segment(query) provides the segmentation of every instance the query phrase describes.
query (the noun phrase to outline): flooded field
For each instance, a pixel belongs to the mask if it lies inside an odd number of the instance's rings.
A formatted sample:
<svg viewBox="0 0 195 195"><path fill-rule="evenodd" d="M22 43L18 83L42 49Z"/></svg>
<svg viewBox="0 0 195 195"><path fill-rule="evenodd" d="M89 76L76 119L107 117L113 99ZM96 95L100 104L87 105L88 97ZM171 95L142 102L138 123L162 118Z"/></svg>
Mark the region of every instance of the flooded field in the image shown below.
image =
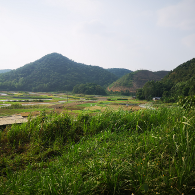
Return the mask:
<svg viewBox="0 0 195 195"><path fill-rule="evenodd" d="M79 95L72 95L64 93L46 93L40 92L42 93L28 92L0 92L0 125L18 123L22 123L27 121L27 118L30 114L35 116L39 114L43 109L48 113L52 111L59 113L63 112L75 115L77 115L82 112L94 113L102 112L108 109L117 110L119 109L135 111L140 109L144 109L138 105L145 103L145 102L136 101L136 100L129 97L122 98L118 96L111 96L105 97L107 96Z"/></svg>
<svg viewBox="0 0 195 195"><path fill-rule="evenodd" d="M0 96L6 96L8 95L4 93L0 93Z"/></svg>

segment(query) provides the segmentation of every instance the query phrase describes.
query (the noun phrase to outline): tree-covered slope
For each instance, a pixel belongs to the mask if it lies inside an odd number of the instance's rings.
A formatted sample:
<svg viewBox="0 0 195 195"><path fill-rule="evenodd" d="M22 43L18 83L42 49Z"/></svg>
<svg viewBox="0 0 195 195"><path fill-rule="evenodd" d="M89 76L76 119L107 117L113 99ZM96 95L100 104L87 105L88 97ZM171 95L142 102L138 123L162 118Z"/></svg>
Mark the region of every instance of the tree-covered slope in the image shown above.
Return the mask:
<svg viewBox="0 0 195 195"><path fill-rule="evenodd" d="M95 95L106 95L106 92L104 88L103 88L99 85L92 83L89 83L85 84L79 84L75 86L74 85L73 92L73 93L80 94Z"/></svg>
<svg viewBox="0 0 195 195"><path fill-rule="evenodd" d="M193 59L186 62L182 64L177 67L166 76L163 80L163 82L165 82L169 81L175 84L179 82L184 82L190 80L193 76L195 79L195 58L193 58Z"/></svg>
<svg viewBox="0 0 195 195"><path fill-rule="evenodd" d="M182 64L177 67L166 76L164 77L162 81L158 82L147 82L143 87L143 89L140 89L137 94L138 94L137 97L141 99L145 98L146 99L150 99L155 96L158 96L163 97L164 101L170 102L171 101L177 101L179 96L184 96L195 95L195 58L193 59L188 61Z"/></svg>
<svg viewBox="0 0 195 195"><path fill-rule="evenodd" d="M120 78L125 75L132 72L132 71L127 69L121 68L111 68L107 69L107 70L115 75L119 78Z"/></svg>
<svg viewBox="0 0 195 195"><path fill-rule="evenodd" d="M53 53L47 55L36 61L32 63L27 64L22 67L0 75L0 90L15 90L38 91L57 91L72 90L75 85L83 83L94 83L103 86L108 85L115 81L117 78L115 75L100 67L96 66L85 65L80 63L77 63L57 53Z"/></svg>
<svg viewBox="0 0 195 195"><path fill-rule="evenodd" d="M145 83L152 80L157 81L161 80L169 71L162 71L154 72L147 70L140 70L133 72L126 75L125 75L113 83L107 88L109 92L110 91L125 91L136 92L137 89L143 87Z"/></svg>
<svg viewBox="0 0 195 195"><path fill-rule="evenodd" d="M2 69L1 68L0 73L5 73L11 71L11 69Z"/></svg>
<svg viewBox="0 0 195 195"><path fill-rule="evenodd" d="M166 76L162 81L163 84L168 84L172 86L172 88L167 92L169 92L169 96L177 96L182 95L186 96L191 95L195 95L195 58L192 59L182 64L177 67Z"/></svg>

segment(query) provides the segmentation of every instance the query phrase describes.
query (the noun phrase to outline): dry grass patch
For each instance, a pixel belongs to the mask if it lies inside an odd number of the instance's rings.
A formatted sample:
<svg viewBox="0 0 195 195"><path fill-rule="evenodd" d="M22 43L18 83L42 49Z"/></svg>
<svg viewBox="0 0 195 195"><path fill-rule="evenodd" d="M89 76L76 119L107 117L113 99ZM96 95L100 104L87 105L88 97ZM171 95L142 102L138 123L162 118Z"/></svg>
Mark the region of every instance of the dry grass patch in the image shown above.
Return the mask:
<svg viewBox="0 0 195 195"><path fill-rule="evenodd" d="M121 109L125 111L131 110L136 111L142 109L144 109L137 105L134 106L134 105L127 106L123 105L109 105L107 106L113 109L113 110L117 110Z"/></svg>
<svg viewBox="0 0 195 195"><path fill-rule="evenodd" d="M92 107L88 107L83 110L92 110L90 111L98 110L105 111L107 107L95 106L90 106Z"/></svg>
<svg viewBox="0 0 195 195"><path fill-rule="evenodd" d="M40 111L35 111L31 112L23 112L19 114L23 117L28 117L29 115L34 116L36 116L40 114Z"/></svg>

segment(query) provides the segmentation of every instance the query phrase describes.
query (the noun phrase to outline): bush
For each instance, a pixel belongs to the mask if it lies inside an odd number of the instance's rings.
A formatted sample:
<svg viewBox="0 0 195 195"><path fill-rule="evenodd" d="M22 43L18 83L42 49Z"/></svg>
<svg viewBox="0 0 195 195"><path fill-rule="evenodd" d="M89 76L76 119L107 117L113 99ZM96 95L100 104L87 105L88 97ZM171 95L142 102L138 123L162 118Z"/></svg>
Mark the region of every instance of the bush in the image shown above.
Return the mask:
<svg viewBox="0 0 195 195"><path fill-rule="evenodd" d="M194 109L195 107L195 96L188 96L186 97L179 97L179 101L177 103L178 105L187 110Z"/></svg>

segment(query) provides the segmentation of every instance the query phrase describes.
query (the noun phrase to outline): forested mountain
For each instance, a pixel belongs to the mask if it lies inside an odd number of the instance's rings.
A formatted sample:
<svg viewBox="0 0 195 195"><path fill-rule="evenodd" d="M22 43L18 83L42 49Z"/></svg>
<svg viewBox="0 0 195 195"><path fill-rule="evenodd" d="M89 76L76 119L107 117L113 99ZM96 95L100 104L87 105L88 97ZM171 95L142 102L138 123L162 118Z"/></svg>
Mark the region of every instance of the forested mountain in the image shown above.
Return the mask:
<svg viewBox="0 0 195 195"><path fill-rule="evenodd" d="M171 101L176 101L178 97L178 96L182 96L195 95L195 58L193 59L188 61L180 65L163 78L163 80L159 82L150 82L146 83L143 87L143 89L140 89L138 93L141 98L150 99L155 96L158 96L163 97L164 100Z"/></svg>
<svg viewBox="0 0 195 195"><path fill-rule="evenodd" d="M126 75L125 75L113 83L107 88L109 92L110 91L114 91L112 92L119 91L117 92L123 91L136 92L137 89L143 87L145 83L152 80L157 81L161 80L169 71L162 71L154 72L147 70L140 70L133 72Z"/></svg>
<svg viewBox="0 0 195 195"><path fill-rule="evenodd" d="M120 78L125 75L132 72L132 71L127 69L121 68L110 68L106 70L108 70L108 71L114 74L119 78Z"/></svg>
<svg viewBox="0 0 195 195"><path fill-rule="evenodd" d="M68 90L68 91L72 90L75 85L83 83L94 83L103 86L107 86L116 80L118 80L116 76L108 71L100 67L96 66L87 65L75 62L57 53L53 53L47 55L36 61L32 63L27 64L17 69L0 75L0 90L12 90L35 91L64 91Z"/></svg>
<svg viewBox="0 0 195 195"><path fill-rule="evenodd" d="M0 73L5 73L11 71L13 69L2 69L1 71L0 69Z"/></svg>

